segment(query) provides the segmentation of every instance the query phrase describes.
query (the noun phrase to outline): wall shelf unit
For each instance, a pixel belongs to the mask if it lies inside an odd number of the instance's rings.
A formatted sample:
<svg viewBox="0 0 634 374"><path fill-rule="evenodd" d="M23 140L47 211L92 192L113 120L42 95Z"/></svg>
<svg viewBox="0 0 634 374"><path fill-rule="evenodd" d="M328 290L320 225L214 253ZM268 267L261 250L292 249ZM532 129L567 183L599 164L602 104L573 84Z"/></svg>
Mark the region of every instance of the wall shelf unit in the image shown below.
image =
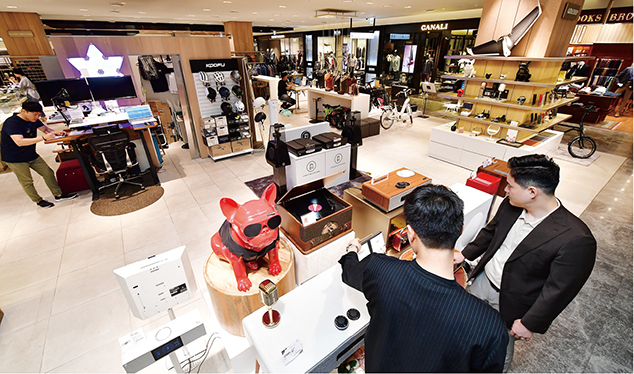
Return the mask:
<svg viewBox="0 0 634 374"><path fill-rule="evenodd" d="M452 93L442 93L437 96L459 102L457 104L472 103L471 116L461 116L459 107L457 112L435 112L436 115L450 118L457 121L451 132L452 123L440 126L432 131L430 139L429 155L468 168L479 165L485 158L494 157L505 160L513 156L537 152L546 153L556 149L562 137L561 133L550 130L553 126L570 119L570 115L557 113L557 109L578 100L578 97L553 99L553 90L563 85L584 81L586 77L576 77L565 80L559 79L562 63L569 61L586 61L589 57L546 57L542 58L524 57L474 56L446 56L447 59L475 59L473 68L476 72L474 77L465 77L458 74L445 74L440 78L464 81L463 95L459 97ZM528 69L531 76L528 82L514 80L521 62L529 63ZM509 130L517 130L515 141L523 144L517 148L497 142L506 138ZM505 85L507 99L501 101L494 98L497 88L501 84ZM489 113L489 118L481 119L473 117L485 111ZM509 125L511 121L529 125L533 128ZM491 120L505 115L507 122L501 123ZM524 105L519 105L517 100L522 96L526 98ZM483 95L482 86L484 82L487 89L487 96ZM487 131L489 125L494 135L490 136ZM471 130L483 134L475 137ZM499 125L499 132L494 132ZM506 78L500 79L503 74Z"/></svg>

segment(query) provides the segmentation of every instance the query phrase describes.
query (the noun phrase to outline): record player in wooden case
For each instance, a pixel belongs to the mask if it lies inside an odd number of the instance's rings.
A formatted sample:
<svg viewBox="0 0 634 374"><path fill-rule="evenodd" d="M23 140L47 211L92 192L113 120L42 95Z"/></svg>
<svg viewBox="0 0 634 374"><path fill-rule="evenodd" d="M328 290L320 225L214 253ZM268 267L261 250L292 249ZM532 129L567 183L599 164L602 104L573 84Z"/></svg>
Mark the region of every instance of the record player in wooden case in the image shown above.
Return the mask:
<svg viewBox="0 0 634 374"><path fill-rule="evenodd" d="M363 183L362 188L362 194L364 198L385 212L391 211L403 205L407 196L417 187L423 185L431 183L431 179L406 168L401 168L382 176Z"/></svg>
<svg viewBox="0 0 634 374"><path fill-rule="evenodd" d="M345 234L352 230L352 206L347 202L331 192L324 187L338 178L342 172L339 172L318 180L303 185L292 187L278 202L278 211L282 218L281 228L292 243L304 254L309 253Z"/></svg>

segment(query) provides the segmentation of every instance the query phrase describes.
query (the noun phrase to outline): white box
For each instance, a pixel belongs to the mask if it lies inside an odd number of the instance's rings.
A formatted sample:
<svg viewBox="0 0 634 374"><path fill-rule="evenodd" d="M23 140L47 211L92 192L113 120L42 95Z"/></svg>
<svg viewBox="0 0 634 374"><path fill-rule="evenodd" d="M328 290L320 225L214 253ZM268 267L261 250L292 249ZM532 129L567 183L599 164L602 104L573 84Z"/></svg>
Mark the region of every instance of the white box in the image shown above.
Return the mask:
<svg viewBox="0 0 634 374"><path fill-rule="evenodd" d="M326 169L326 165L325 152L319 151L312 154L299 157L289 153L292 164L286 167L286 175L287 189L308 183L327 176Z"/></svg>
<svg viewBox="0 0 634 374"><path fill-rule="evenodd" d="M349 181L349 170L351 151L351 146L348 144L336 148L326 149L322 149L325 155L326 164L325 167L325 175L331 175L344 170L344 173L338 177L335 181L325 188Z"/></svg>
<svg viewBox="0 0 634 374"><path fill-rule="evenodd" d="M222 136L229 135L228 125L217 125L217 130L218 136Z"/></svg>

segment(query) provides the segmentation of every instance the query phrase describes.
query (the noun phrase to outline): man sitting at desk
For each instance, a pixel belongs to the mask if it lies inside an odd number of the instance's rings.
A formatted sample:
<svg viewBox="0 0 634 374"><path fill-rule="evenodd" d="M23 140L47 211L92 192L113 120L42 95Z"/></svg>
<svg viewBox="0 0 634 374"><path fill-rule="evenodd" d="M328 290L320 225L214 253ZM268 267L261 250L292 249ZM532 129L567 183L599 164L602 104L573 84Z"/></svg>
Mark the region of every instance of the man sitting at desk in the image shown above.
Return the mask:
<svg viewBox="0 0 634 374"><path fill-rule="evenodd" d="M494 309L470 294L455 281L453 266L453 248L462 231L463 223L463 203L457 195L444 186L427 185L416 188L407 198L404 207L408 237L416 257L415 261L406 261L380 254L370 254L359 262L357 254L360 248L358 239L352 240L346 248L348 252L339 260L343 269L342 280L350 286L363 292L368 302L367 306L371 319L365 335L366 372L502 372L507 344L509 337L501 317Z"/></svg>
<svg viewBox="0 0 634 374"><path fill-rule="evenodd" d="M288 81L289 73L284 71L281 75L281 79L278 83L278 97L280 101L282 101L281 107L283 110L287 110L296 104L296 100L292 98L288 95L288 91L293 87L293 83ZM281 113L287 115L291 115L289 110L289 114Z"/></svg>
<svg viewBox="0 0 634 374"><path fill-rule="evenodd" d="M46 163L36 152L36 143L64 135L64 131L56 132L42 123L39 119L42 113L42 106L36 102L25 101L22 105L22 109L20 113L15 114L4 122L0 137L0 150L2 159L14 173L25 192L38 206L45 208L53 207L54 203L44 200L36 191L30 169L34 170L43 177L48 187L55 197L55 201L61 201L76 198L76 193L64 194L58 185L54 173ZM43 131L43 135L37 136L37 129Z"/></svg>

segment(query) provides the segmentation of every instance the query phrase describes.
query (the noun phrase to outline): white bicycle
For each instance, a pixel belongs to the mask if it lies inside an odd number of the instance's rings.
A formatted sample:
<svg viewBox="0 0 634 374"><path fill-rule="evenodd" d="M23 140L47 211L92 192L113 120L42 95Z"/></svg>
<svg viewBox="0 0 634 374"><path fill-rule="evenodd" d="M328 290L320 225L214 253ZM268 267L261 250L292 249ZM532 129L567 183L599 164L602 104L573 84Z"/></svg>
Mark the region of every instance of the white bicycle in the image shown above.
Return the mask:
<svg viewBox="0 0 634 374"><path fill-rule="evenodd" d="M380 119L380 124L384 129L388 129L392 127L393 123L397 120L405 122L407 121L406 112L409 117L410 124L413 124L413 120L412 111L410 104L410 99L409 95L414 89L406 89L397 93L395 96L403 95L405 98L405 100L400 111L397 108L396 99L391 100L390 104L382 108L383 112Z"/></svg>

